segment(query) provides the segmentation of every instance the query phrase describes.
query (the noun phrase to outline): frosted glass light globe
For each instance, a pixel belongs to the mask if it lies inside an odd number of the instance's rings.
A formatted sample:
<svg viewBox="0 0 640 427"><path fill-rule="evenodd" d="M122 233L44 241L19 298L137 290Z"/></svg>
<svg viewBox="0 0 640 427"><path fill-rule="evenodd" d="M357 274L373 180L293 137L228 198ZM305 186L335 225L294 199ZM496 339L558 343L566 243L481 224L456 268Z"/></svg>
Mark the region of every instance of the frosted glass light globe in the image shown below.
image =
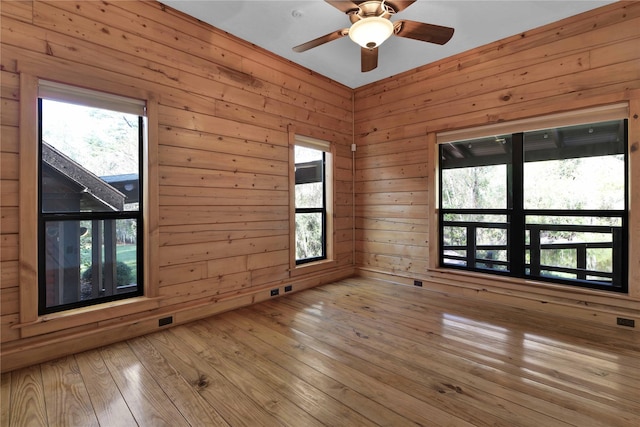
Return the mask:
<svg viewBox="0 0 640 427"><path fill-rule="evenodd" d="M362 47L372 49L377 47L390 37L393 32L393 25L390 20L380 17L370 17L364 18L352 24L348 34L351 39Z"/></svg>

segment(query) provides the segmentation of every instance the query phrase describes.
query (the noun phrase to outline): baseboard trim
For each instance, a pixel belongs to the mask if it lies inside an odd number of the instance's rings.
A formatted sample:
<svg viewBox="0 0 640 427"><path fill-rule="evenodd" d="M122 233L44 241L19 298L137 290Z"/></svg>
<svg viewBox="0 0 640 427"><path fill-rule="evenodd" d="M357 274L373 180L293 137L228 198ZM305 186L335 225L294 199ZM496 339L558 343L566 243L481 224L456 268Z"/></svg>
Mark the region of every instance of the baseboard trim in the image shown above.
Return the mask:
<svg viewBox="0 0 640 427"><path fill-rule="evenodd" d="M144 335L149 333L187 323L270 299L282 297L288 294L354 276L354 267L349 266L338 269L280 282L230 295L223 295L214 299L208 298L182 305L155 310L147 315L138 314L129 318L125 317L116 322L112 321L100 323L94 328L80 331L74 330L66 334L62 331L52 334L3 343L0 354L2 373L25 367ZM272 295L273 289L279 289L278 295ZM284 288L290 286L292 290L285 292ZM164 324L170 316L172 322Z"/></svg>
<svg viewBox="0 0 640 427"><path fill-rule="evenodd" d="M418 278L403 276L373 269L360 268L355 272L358 276L386 281L392 283L413 286L416 279L422 281L422 289L450 296L456 296L505 305L520 309L555 315L596 324L616 327L634 332L640 332L640 302L633 300L625 300L613 297L608 301L602 296L589 297L582 294L572 295L568 292L547 294L527 290L525 285L520 289L492 285L489 280L475 280L469 277L460 277L450 274L444 276L436 274L422 276ZM633 320L637 326L635 328L617 325L619 318Z"/></svg>

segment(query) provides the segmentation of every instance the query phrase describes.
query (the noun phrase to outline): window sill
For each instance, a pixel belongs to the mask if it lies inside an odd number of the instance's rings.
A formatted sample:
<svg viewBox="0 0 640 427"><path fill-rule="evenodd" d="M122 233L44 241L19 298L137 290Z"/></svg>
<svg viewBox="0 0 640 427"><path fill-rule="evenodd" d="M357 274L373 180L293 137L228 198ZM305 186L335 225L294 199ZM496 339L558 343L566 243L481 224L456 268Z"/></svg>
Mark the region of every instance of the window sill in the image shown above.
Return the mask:
<svg viewBox="0 0 640 427"><path fill-rule="evenodd" d="M160 303L160 298L136 297L69 310L40 316L34 322L24 323L13 326L20 329L22 338L32 337L40 335L83 326L87 326L93 328L100 326L100 323L116 318L153 310L158 308Z"/></svg>
<svg viewBox="0 0 640 427"><path fill-rule="evenodd" d="M296 265L293 269L290 269L290 277L296 277L300 276L330 269L335 268L338 263L334 260L323 260L300 265Z"/></svg>

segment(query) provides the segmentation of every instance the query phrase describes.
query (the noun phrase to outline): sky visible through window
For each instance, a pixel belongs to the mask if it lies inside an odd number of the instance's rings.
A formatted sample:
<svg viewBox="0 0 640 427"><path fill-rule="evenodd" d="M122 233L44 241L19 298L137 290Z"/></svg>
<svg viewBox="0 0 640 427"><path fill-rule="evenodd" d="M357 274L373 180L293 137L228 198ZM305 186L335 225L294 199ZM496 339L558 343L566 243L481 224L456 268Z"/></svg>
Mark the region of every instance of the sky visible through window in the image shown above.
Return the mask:
<svg viewBox="0 0 640 427"><path fill-rule="evenodd" d="M90 171L99 176L123 174L137 174L138 168L138 116L130 114L119 112L44 99L42 103L43 140Z"/></svg>

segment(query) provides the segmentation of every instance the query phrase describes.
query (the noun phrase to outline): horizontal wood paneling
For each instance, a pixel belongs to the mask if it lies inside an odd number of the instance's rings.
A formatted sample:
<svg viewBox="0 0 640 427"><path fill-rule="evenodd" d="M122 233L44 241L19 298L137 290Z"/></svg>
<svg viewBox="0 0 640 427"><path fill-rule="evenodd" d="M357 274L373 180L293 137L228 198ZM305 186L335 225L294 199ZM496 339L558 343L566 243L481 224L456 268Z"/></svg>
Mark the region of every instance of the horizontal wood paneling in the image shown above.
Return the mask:
<svg viewBox="0 0 640 427"><path fill-rule="evenodd" d="M618 25L622 22L640 17L640 13L632 2L620 2L616 5L609 6L570 18L558 23L530 30L452 57L431 65L417 68L394 78L378 82L358 89L358 94L364 97L374 96L381 100L384 96L383 91L390 91L405 88L409 85L434 78L450 79L455 84L459 83L456 79L468 80L464 77L470 74L472 81L474 72L483 72L486 77L496 72L496 65L500 64L508 69L512 69L543 62L557 54L564 55L588 50L594 46L608 46L612 44L600 33L594 33L594 30ZM607 37L613 39L613 45L621 38L608 32ZM553 51L548 49L548 45L554 45ZM636 38L633 32L631 38Z"/></svg>
<svg viewBox="0 0 640 427"><path fill-rule="evenodd" d="M260 142L252 141L220 134L224 129L214 130L214 133L209 133L178 128L167 126L161 126L159 130L159 142L160 146L178 147L203 150L207 150L213 152L220 152L230 155L235 155L243 157L275 161L285 158L287 154L287 147L283 146Z"/></svg>
<svg viewBox="0 0 640 427"><path fill-rule="evenodd" d="M401 278L428 277L430 232L429 213L433 208L432 166L427 133L521 118L628 99L633 90L640 88L640 3L618 3L464 53L354 91L285 61L157 2L10 1L2 3L0 33L1 173L2 293L0 297L3 348L14 367L19 365L16 348L35 349L24 360L24 364L156 330L158 318L173 313L179 323L267 298L269 289L293 282L298 290L351 274L354 262L372 274L389 273ZM116 307L87 324L61 318L30 328L20 340L18 293L21 285L18 271L19 217L19 73L22 63L33 69L55 70L60 79L73 83L86 75L153 93L158 101L157 154L158 233L152 237L158 242L159 278L152 286L159 297L139 312ZM288 162L288 128L291 124L301 134L335 142L335 268L319 273L289 279ZM639 273L633 270L631 294L640 299ZM354 126L357 146L354 166L350 147Z"/></svg>
<svg viewBox="0 0 640 427"><path fill-rule="evenodd" d="M33 349L32 360L49 357L47 353L65 353L65 340L74 340L89 349L117 336L116 329L125 335L145 333L157 328L157 316L188 310L190 319L249 303L269 285L289 282L289 175L288 125L293 125L308 135L337 143L336 222L342 240L335 252L344 259L307 282L304 275L294 278L304 288L351 274L353 241L350 220L353 209L351 160L352 122L352 90L308 71L157 2L11 1L1 7L0 89L2 145L0 161L2 200L2 290L1 299L3 354L20 348ZM129 86L152 94L157 102L158 122L152 149L157 151L157 205L149 207L159 216L158 232L151 237L158 244L157 258L149 261L160 268L157 280L148 288L159 297L136 312L128 308L111 308L85 324L59 316L45 325L30 325L22 340L16 325L19 313L18 297L20 288L18 267L19 221L19 153L20 83L18 69L33 73L53 71L57 79L71 84L85 81L84 74L108 84Z"/></svg>
<svg viewBox="0 0 640 427"><path fill-rule="evenodd" d="M400 276L409 283L415 278L432 277L428 267L436 265L436 260L430 259L437 236L429 236L438 228L433 224L436 183L433 150L427 143L430 133L543 115L637 98L640 77L640 2L619 2L484 46L355 90L355 137L357 145L355 174L356 204L356 261L364 273L382 277ZM632 271L629 298L637 301L640 296L640 284L635 261L637 250L631 254ZM631 212L638 219L639 197L634 197ZM621 306L620 296L614 295L610 302L612 307ZM531 298L528 293L510 288L510 293ZM640 163L634 160L632 176L636 176ZM573 292L570 287L565 293L570 299Z"/></svg>
<svg viewBox="0 0 640 427"><path fill-rule="evenodd" d="M201 243L222 241L229 242L241 239L252 239L260 237L266 237L287 234L288 226L288 221L235 222L241 218L229 218L229 222L223 222L216 224L209 223L190 225L183 225L162 227L160 246L166 246L181 245L201 242Z"/></svg>

